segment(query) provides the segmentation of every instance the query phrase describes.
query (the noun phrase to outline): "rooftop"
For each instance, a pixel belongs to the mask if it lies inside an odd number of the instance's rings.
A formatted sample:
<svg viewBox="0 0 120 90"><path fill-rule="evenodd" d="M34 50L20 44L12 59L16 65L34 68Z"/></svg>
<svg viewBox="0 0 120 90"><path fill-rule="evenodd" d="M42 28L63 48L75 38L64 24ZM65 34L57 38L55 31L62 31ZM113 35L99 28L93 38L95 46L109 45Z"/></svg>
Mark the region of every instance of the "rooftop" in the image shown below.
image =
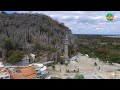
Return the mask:
<svg viewBox="0 0 120 90"><path fill-rule="evenodd" d="M26 68L22 68L20 69L21 73L25 76L28 76L34 74L36 74L36 72L33 67L24 67Z"/></svg>
<svg viewBox="0 0 120 90"><path fill-rule="evenodd" d="M45 65L42 64L34 63L29 65L30 66L36 66L41 68Z"/></svg>
<svg viewBox="0 0 120 90"><path fill-rule="evenodd" d="M43 72L41 73L46 73L42 71L44 71L48 68L42 64L39 64L35 63L28 66L24 67L19 67L15 66L13 67L9 66L9 67L3 69L3 67L0 71L0 75L2 78L3 74L6 75L4 74L9 74L9 76L13 79L35 79L37 77L37 73L39 73L35 70L38 69L41 71Z"/></svg>
<svg viewBox="0 0 120 90"><path fill-rule="evenodd" d="M14 79L25 79L27 78L20 73L13 73L12 75L11 73L11 78Z"/></svg>
<svg viewBox="0 0 120 90"><path fill-rule="evenodd" d="M0 77L10 76L8 75L10 75L7 69L3 68L5 69L0 69Z"/></svg>
<svg viewBox="0 0 120 90"><path fill-rule="evenodd" d="M19 69L20 71L19 73L15 72L17 73L11 73L11 78L14 79L33 79L37 77L37 74L33 67L27 67Z"/></svg>
<svg viewBox="0 0 120 90"><path fill-rule="evenodd" d="M0 74L7 74L9 72L5 69L0 69Z"/></svg>

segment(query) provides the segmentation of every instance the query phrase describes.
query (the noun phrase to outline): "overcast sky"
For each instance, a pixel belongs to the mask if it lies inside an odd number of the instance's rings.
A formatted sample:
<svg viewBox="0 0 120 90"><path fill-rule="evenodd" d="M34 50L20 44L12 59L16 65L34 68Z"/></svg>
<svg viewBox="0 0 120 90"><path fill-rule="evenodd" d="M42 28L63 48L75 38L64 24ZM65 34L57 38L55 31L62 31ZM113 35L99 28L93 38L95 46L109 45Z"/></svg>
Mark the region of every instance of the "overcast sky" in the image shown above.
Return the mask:
<svg viewBox="0 0 120 90"><path fill-rule="evenodd" d="M71 29L72 33L77 34L120 34L120 11L31 11L31 13L40 13L40 14L42 13L52 17L53 19L57 19L59 22L63 22L65 25ZM114 15L115 19L112 21L111 22L106 20L106 14L108 13L112 13ZM23 13L29 13L29 11L11 11L13 12L8 11L8 13L14 13L12 12Z"/></svg>

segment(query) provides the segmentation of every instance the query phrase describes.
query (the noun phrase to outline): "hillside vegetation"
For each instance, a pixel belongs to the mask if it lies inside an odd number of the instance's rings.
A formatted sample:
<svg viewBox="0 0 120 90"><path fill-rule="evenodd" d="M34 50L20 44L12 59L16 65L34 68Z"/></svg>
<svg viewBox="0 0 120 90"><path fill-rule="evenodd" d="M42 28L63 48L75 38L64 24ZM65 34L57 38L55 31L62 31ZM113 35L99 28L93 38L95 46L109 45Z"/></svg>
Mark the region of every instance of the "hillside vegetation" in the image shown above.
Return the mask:
<svg viewBox="0 0 120 90"><path fill-rule="evenodd" d="M37 56L41 56L42 54L46 53L48 57L50 56L54 58L50 58L47 60L52 59L54 59L56 55L59 56L64 52L64 41L66 33L68 33L70 46L71 45L75 44L75 40L76 38L71 32L71 30L62 23L57 22L59 21L54 20L50 17L42 14L11 14L1 13L0 16L0 57L2 57L3 61L7 62L10 61L13 63L10 59L15 57L8 55L9 53L13 53L10 55L13 55L17 57L18 55L14 55L15 53L13 52L18 52L18 51L25 54L35 53ZM22 55L24 54L20 54L20 57ZM13 61L15 61L14 58ZM17 59L16 61L18 61ZM39 58L38 59L39 61Z"/></svg>
<svg viewBox="0 0 120 90"><path fill-rule="evenodd" d="M103 61L105 62L114 63L120 63L120 39L118 38L107 37L103 37L100 35L78 35L79 39L79 43L78 48L79 46L79 51L83 54L87 54L90 56L88 57L94 58L98 58Z"/></svg>

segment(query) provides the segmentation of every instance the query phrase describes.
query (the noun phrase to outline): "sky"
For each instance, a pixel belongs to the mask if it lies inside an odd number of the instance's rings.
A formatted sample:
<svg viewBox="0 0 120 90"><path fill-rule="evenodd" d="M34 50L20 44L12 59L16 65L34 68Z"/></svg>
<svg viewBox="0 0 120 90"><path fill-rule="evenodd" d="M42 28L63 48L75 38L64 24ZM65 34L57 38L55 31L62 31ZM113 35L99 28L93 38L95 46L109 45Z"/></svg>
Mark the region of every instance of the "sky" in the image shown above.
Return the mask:
<svg viewBox="0 0 120 90"><path fill-rule="evenodd" d="M47 15L60 22L65 24L66 26L70 28L73 34L120 34L120 11L6 11L6 12L11 14L12 13L16 12L17 13L30 13L30 12L34 14L35 13L43 14ZM106 16L108 13L112 13L114 16L115 17L113 21L107 21Z"/></svg>

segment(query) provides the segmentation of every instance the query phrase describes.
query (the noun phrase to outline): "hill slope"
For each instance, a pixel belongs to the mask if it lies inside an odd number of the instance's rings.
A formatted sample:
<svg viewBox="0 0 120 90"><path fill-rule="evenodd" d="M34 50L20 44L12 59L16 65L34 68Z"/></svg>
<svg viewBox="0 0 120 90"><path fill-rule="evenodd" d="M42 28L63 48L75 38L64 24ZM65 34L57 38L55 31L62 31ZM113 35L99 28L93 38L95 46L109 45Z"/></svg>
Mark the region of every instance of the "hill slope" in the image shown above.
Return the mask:
<svg viewBox="0 0 120 90"><path fill-rule="evenodd" d="M20 50L25 53L32 53L34 52L38 54L41 53L45 53L45 51L57 52L58 50L61 54L64 47L64 41L66 33L68 33L69 37L69 40L70 44L75 44L76 37L71 33L71 30L62 23L58 23L60 22L54 20L50 17L42 14L0 14L0 45L1 51L0 55L1 57L6 56L6 55L9 51L14 49L15 50ZM2 47L6 40L7 40L12 43L10 50L9 49L4 47L4 52L7 53L3 55L2 51L3 47Z"/></svg>

